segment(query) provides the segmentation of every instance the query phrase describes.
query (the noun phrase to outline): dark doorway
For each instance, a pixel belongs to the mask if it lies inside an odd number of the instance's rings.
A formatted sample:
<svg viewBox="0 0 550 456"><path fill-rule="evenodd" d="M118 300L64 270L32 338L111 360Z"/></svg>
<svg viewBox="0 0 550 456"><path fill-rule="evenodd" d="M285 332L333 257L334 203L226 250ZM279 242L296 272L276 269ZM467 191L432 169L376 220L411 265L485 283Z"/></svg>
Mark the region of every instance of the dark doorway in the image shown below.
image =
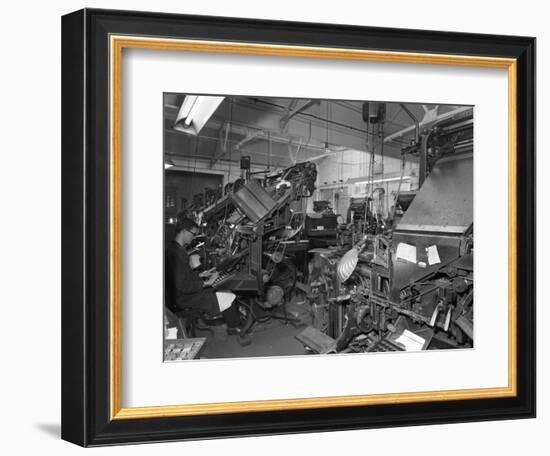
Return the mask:
<svg viewBox="0 0 550 456"><path fill-rule="evenodd" d="M204 173L173 170L165 170L165 209L164 213L165 231L165 240L170 240L173 236L173 229L177 214L184 209L192 204L194 197L202 193L207 189L215 189L220 188L223 184L223 176L219 174Z"/></svg>

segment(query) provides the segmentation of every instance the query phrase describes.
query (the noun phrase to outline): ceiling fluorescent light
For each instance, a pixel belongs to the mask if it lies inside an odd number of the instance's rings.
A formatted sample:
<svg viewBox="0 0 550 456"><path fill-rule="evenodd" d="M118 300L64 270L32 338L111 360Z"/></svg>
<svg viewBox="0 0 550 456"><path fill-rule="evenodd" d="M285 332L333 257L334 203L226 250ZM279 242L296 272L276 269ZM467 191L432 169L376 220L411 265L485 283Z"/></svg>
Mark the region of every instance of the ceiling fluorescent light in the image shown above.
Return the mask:
<svg viewBox="0 0 550 456"><path fill-rule="evenodd" d="M178 118L182 118L183 119L187 118L198 97L191 95L187 95L189 96L185 96L184 100L178 114Z"/></svg>
<svg viewBox="0 0 550 456"><path fill-rule="evenodd" d="M199 96L187 95L184 100L180 108L173 126L174 130L193 135L198 135L206 123L219 106L225 97Z"/></svg>

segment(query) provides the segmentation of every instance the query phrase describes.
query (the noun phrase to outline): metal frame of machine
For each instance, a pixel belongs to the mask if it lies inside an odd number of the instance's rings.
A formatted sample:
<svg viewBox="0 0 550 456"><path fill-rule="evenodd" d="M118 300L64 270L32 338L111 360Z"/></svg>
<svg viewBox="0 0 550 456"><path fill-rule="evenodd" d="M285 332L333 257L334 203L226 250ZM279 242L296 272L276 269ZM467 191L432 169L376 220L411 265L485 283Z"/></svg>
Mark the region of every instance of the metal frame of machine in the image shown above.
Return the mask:
<svg viewBox="0 0 550 456"><path fill-rule="evenodd" d="M294 252L306 250L310 243L299 235L304 229L305 215L304 199L310 197L314 191L317 172L315 164L304 162L275 173L266 173L262 179L256 179L247 172L245 178L226 186L226 194L208 206L200 209L196 213L197 221L202 227L206 235L202 250L205 268L213 267L222 274L212 286L219 290L229 290L239 295L251 319L259 321L268 318L276 318L300 325L300 321L286 311L286 304L297 278L297 268L288 257ZM248 324L246 329L250 330L252 325Z"/></svg>
<svg viewBox="0 0 550 456"><path fill-rule="evenodd" d="M456 117L434 125L428 130L417 134L416 142L402 151L403 155L418 154L421 169L421 186L405 212L393 228L380 233L378 220L370 216L369 198L351 204L349 221L354 228L352 239L357 240L357 226L361 237L348 251L344 248L319 252L313 261L309 298L315 324L296 337L315 353L417 350L440 348L468 348L474 345L473 326L473 114L471 110ZM353 224L356 210L358 222Z"/></svg>

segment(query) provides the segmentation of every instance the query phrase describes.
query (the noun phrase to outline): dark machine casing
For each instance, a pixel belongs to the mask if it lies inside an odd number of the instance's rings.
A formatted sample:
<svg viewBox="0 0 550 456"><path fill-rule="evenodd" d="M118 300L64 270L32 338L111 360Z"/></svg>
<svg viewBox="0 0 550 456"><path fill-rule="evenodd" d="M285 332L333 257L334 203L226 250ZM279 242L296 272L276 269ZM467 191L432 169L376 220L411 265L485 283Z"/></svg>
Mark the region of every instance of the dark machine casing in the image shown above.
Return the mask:
<svg viewBox="0 0 550 456"><path fill-rule="evenodd" d="M394 231L393 236L393 246L397 247L401 243L417 246L417 264L396 257L393 251L393 278L390 299L395 302L399 302L399 293L403 287L439 269L444 265L459 257L464 237L473 225L473 155L470 153L446 157L439 160ZM436 245L441 263L429 265L425 248ZM424 268L419 263L425 264Z"/></svg>

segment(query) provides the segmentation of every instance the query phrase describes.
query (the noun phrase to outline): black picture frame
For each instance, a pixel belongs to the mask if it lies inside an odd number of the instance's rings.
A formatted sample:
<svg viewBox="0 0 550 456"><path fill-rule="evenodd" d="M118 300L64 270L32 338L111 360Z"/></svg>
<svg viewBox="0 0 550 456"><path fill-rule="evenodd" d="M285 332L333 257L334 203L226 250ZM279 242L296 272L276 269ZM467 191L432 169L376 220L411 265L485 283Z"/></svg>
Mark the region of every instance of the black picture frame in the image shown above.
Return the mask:
<svg viewBox="0 0 550 456"><path fill-rule="evenodd" d="M62 20L62 409L62 438L82 446L255 435L325 431L524 418L535 416L535 96L535 38L305 23L91 9L85 9L64 16ZM509 58L517 60L517 182L516 195L517 217L517 302L517 395L510 397L269 411L112 420L110 370L110 237L109 36L118 35L275 44L346 49L365 49L397 52Z"/></svg>

